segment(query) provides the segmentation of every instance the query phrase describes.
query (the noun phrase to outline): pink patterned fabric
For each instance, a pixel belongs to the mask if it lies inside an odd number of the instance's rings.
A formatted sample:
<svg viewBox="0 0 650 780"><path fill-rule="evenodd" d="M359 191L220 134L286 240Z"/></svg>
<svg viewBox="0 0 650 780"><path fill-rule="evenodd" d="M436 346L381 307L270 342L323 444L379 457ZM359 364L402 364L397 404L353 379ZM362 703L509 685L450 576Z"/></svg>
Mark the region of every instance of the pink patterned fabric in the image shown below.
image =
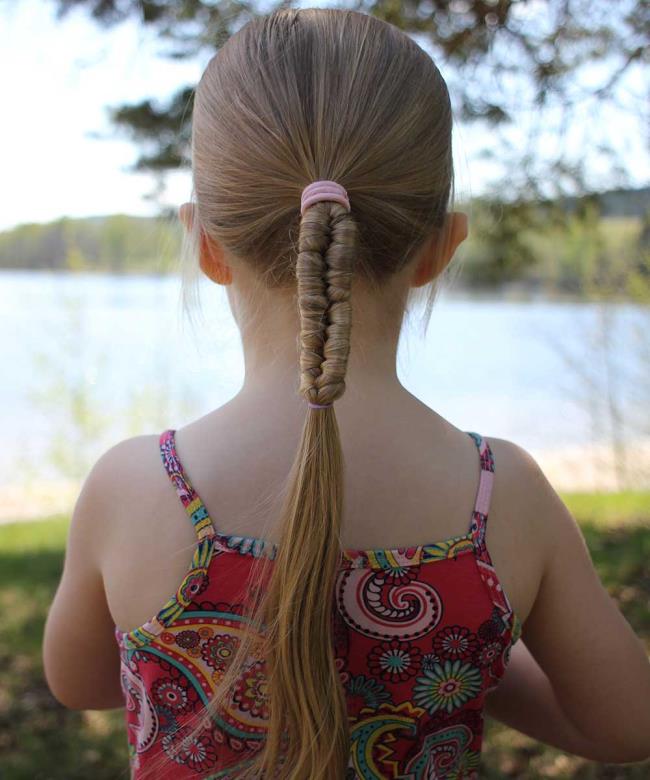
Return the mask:
<svg viewBox="0 0 650 780"><path fill-rule="evenodd" d="M494 569L484 540L495 461L486 439L468 431L479 451L480 482L467 534L407 548L344 550L332 600L335 656L349 711L350 751L346 780L478 778L485 696L500 681L521 628ZM152 776L159 778L228 778L247 765L263 743L268 712L264 660L252 657L224 707L215 716L205 718L200 732L190 740L189 718L206 707L237 648L248 609L266 583L247 583L252 564L260 555L274 559L278 548L264 539L220 534L177 457L173 429L161 433L160 448L163 464L197 532L197 542L192 562L176 593L149 622L127 633L115 631L120 650L132 778L142 778L155 762L162 762Z"/></svg>

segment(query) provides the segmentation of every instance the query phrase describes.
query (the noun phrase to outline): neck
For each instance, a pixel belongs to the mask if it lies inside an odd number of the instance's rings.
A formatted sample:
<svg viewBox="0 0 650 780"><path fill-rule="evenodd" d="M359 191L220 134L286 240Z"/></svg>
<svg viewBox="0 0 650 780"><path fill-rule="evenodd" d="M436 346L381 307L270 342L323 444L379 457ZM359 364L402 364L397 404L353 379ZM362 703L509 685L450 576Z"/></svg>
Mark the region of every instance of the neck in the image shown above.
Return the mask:
<svg viewBox="0 0 650 780"><path fill-rule="evenodd" d="M299 316L294 293L290 291L263 291L252 298L238 295L236 290L229 289L229 296L241 333L245 365L245 380L238 397L243 403L299 406L303 400L299 394ZM390 298L393 302L392 307L387 307L384 300L390 296L354 290L352 296L353 311L345 394L336 402L337 408L356 398L386 397L392 393L403 389L397 375L396 358L404 306L396 307L394 294Z"/></svg>

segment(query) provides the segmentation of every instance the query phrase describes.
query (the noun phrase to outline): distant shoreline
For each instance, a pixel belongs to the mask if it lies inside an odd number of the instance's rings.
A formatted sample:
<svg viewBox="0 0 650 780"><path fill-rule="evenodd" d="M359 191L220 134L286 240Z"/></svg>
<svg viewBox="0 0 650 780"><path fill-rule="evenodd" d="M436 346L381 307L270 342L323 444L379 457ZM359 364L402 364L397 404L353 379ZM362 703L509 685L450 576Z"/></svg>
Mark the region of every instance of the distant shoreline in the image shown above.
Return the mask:
<svg viewBox="0 0 650 780"><path fill-rule="evenodd" d="M625 489L650 490L650 438L628 443L629 461L626 485L619 486L610 448L605 445L587 445L567 446L560 449L530 450L554 488L560 492L614 492ZM0 525L17 521L39 520L48 516L71 513L81 488L81 481L63 480L37 481L33 484L0 485Z"/></svg>
<svg viewBox="0 0 650 780"><path fill-rule="evenodd" d="M462 273L461 278L453 279L441 278L438 293L440 299L512 303L586 304L601 303L608 305L622 305L646 309L647 305L626 294L609 295L605 301L598 297L591 297L585 293L570 292L552 287L544 287L526 280L516 280L490 285L479 286L462 280ZM180 285L182 277L182 270L180 260L174 267L160 270L128 269L121 271L100 268L79 270L48 268L16 268L0 267L0 275L30 276L34 275L102 278L107 277L118 279L154 279L159 280L176 279Z"/></svg>

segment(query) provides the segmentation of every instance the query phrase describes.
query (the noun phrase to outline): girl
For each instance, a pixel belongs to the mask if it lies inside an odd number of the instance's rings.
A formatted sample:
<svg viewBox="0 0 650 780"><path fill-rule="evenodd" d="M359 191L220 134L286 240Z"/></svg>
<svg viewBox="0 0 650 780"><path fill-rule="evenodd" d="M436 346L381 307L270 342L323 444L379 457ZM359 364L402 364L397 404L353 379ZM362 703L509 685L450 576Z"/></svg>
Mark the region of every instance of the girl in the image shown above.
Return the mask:
<svg viewBox="0 0 650 780"><path fill-rule="evenodd" d="M181 429L122 441L103 455L87 477L73 514L64 573L47 621L44 646L45 673L54 695L68 707L94 709L125 706L133 777L278 777L294 779L478 777L484 712L558 748L600 761L633 762L650 754L650 668L642 646L598 580L576 523L531 456L509 441L459 430L405 391L396 377L396 353L401 324L414 295L430 292L467 232L465 216L448 210L452 186L451 111L446 85L429 56L406 35L374 17L345 10L286 10L249 22L220 49L199 81L193 111L192 159L195 201L180 210L204 274L226 288L245 352L245 382L232 401Z"/></svg>

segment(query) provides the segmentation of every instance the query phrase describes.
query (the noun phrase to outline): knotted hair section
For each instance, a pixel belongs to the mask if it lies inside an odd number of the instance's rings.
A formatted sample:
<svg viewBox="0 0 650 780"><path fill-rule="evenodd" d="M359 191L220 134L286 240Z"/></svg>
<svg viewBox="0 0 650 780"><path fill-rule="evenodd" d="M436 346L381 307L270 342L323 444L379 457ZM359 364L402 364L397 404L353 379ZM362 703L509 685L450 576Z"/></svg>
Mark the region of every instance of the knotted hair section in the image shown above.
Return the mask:
<svg viewBox="0 0 650 780"><path fill-rule="evenodd" d="M296 265L297 297L300 320L300 392L307 401L314 404L329 404L341 397L345 390L345 377L350 348L351 318L351 291L355 259L358 249L358 229L353 215L338 202L322 201L310 206L301 218Z"/></svg>

